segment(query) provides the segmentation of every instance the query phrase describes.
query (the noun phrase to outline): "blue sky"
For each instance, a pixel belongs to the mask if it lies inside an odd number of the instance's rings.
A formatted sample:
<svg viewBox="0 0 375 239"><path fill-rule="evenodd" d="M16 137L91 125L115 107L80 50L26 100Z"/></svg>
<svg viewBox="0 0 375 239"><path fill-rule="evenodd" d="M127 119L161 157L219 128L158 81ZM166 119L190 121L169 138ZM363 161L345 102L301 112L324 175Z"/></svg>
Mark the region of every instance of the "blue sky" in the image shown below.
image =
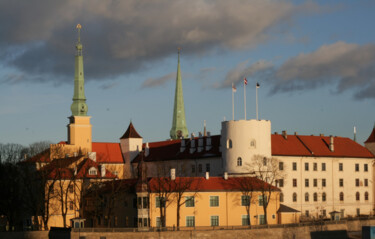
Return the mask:
<svg viewBox="0 0 375 239"><path fill-rule="evenodd" d="M178 46L182 46L181 65L187 125L190 133L203 131L203 121L207 120L207 130L219 135L222 119L232 119L231 82L237 85L235 97L235 119L244 119L242 77L247 77L249 83L246 89L247 105L247 119L255 118L255 84L259 81L259 118L272 120L272 132L286 130L290 133L334 135L353 138L353 127L357 126L357 139L360 144L368 138L375 121L374 101L375 97L375 33L373 29L375 6L374 1L273 1L269 0L239 1L169 1L163 0L149 1L113 1L85 0L56 2L40 0L18 2L3 0L0 4L0 142L27 144L44 140L55 142L66 140L68 120L73 93L75 44L77 36L75 25L81 23L88 111L93 127L93 140L99 142L118 142L131 120L146 142L168 139L172 121L173 105Z"/></svg>

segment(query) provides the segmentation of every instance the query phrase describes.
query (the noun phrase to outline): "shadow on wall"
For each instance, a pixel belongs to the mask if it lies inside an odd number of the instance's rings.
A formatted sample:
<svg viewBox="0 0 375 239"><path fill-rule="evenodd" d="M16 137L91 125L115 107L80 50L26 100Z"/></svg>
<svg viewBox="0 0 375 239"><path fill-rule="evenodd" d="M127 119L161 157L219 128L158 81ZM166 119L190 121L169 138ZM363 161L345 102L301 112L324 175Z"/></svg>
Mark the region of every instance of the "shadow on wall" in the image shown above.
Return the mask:
<svg viewBox="0 0 375 239"><path fill-rule="evenodd" d="M310 233L311 237L311 239L347 239L349 238L346 230L338 230L334 231L315 231Z"/></svg>
<svg viewBox="0 0 375 239"><path fill-rule="evenodd" d="M71 228L65 228L55 227L51 227L48 235L49 237L47 238L52 239L70 239L71 237Z"/></svg>

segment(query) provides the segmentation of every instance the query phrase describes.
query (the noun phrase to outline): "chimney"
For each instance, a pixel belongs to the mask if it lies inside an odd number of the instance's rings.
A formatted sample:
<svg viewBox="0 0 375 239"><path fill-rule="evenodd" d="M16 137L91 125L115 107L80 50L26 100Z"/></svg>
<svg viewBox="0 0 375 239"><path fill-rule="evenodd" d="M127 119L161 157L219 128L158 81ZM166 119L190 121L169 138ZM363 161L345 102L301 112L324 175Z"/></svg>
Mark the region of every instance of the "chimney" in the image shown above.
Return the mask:
<svg viewBox="0 0 375 239"><path fill-rule="evenodd" d="M227 180L228 180L228 173L226 172L224 172L224 179Z"/></svg>
<svg viewBox="0 0 375 239"><path fill-rule="evenodd" d="M298 135L297 131L296 133L295 131L294 135Z"/></svg>
<svg viewBox="0 0 375 239"><path fill-rule="evenodd" d="M88 155L89 159L90 159L96 162L96 152L89 152Z"/></svg>
<svg viewBox="0 0 375 239"><path fill-rule="evenodd" d="M149 143L147 142L145 146L145 156L146 158L149 154Z"/></svg>
<svg viewBox="0 0 375 239"><path fill-rule="evenodd" d="M185 139L182 138L181 141L180 152L186 151L185 150L186 144Z"/></svg>
<svg viewBox="0 0 375 239"><path fill-rule="evenodd" d="M323 135L321 132L320 137L324 137L324 133Z"/></svg>
<svg viewBox="0 0 375 239"><path fill-rule="evenodd" d="M329 148L331 152L334 152L334 138L331 134L330 139L330 141Z"/></svg>
<svg viewBox="0 0 375 239"><path fill-rule="evenodd" d="M203 136L207 136L206 125L206 120L204 120L204 129Z"/></svg>
<svg viewBox="0 0 375 239"><path fill-rule="evenodd" d="M284 139L287 139L287 131L285 130L282 131L282 137L283 135Z"/></svg>
<svg viewBox="0 0 375 239"><path fill-rule="evenodd" d="M209 180L209 172L206 172L205 177L206 180Z"/></svg>
<svg viewBox="0 0 375 239"><path fill-rule="evenodd" d="M105 177L106 173L105 165L103 163L101 166L101 177Z"/></svg>
<svg viewBox="0 0 375 239"><path fill-rule="evenodd" d="M175 180L176 178L176 172L175 168L171 168L170 171L170 176L171 180Z"/></svg>

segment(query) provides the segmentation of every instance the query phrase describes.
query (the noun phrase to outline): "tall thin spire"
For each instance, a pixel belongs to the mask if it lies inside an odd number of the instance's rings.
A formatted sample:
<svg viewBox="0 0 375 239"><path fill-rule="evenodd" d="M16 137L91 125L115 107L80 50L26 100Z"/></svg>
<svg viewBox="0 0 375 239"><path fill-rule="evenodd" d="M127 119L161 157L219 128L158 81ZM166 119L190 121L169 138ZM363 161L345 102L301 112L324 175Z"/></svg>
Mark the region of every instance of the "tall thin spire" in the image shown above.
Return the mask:
<svg viewBox="0 0 375 239"><path fill-rule="evenodd" d="M84 73L83 66L82 45L80 41L80 31L82 27L79 23L76 28L77 28L78 36L78 41L76 45L75 66L74 90L73 102L71 106L72 116L87 116L88 107L87 107L85 94L84 91Z"/></svg>
<svg viewBox="0 0 375 239"><path fill-rule="evenodd" d="M180 67L180 52L181 48L179 46L178 51L178 63L177 70L176 83L175 94L174 107L173 118L172 127L170 131L170 136L172 139L176 139L184 137L184 138L188 138L189 136L188 130L186 124L185 116L184 103L182 85L182 81Z"/></svg>

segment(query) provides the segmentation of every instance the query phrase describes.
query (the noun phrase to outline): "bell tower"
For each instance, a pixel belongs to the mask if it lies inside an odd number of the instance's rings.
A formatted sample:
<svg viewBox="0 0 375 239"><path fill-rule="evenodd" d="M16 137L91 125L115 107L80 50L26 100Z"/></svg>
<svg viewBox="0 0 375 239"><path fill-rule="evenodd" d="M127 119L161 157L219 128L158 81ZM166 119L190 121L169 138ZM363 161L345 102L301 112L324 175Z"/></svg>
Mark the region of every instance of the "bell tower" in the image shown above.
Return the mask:
<svg viewBox="0 0 375 239"><path fill-rule="evenodd" d="M82 49L83 47L80 41L80 31L82 27L79 23L76 28L78 32L78 41L76 45L75 66L74 89L73 102L71 108L72 116L69 117L68 134L68 144L73 145L77 148L79 148L83 151L91 152L92 148L92 126L90 123L90 116L87 116L88 107L87 107L85 94L84 89L84 79L83 60Z"/></svg>
<svg viewBox="0 0 375 239"><path fill-rule="evenodd" d="M177 68L176 85L175 92L174 107L173 118L172 127L170 131L170 135L171 139L188 138L189 136L188 130L186 124L185 116L184 103L182 86L182 82L180 68L180 52L181 48L178 48L178 64Z"/></svg>

